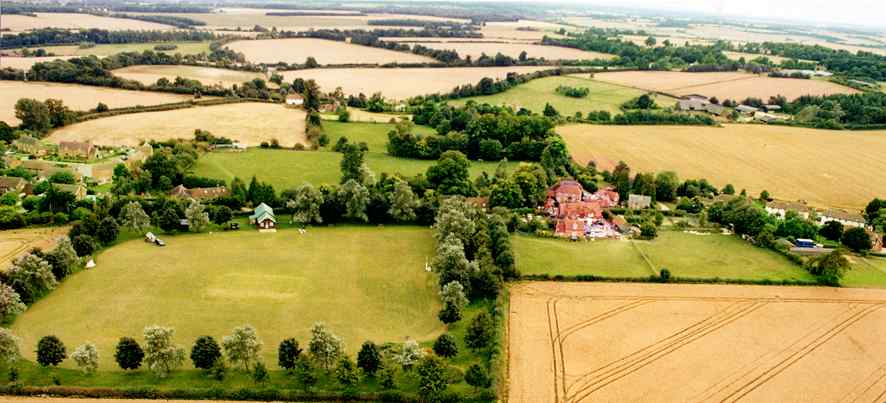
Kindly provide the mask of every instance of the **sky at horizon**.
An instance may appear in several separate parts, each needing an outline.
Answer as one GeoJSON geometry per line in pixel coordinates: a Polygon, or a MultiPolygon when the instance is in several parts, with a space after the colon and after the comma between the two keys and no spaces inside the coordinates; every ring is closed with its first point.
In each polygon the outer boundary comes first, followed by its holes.
{"type": "Polygon", "coordinates": [[[803,21],[824,24],[858,25],[886,29],[886,0],[772,0],[566,0],[575,3],[593,5],[599,5],[640,8],[654,10],[693,12],[725,17],[803,21]]]}

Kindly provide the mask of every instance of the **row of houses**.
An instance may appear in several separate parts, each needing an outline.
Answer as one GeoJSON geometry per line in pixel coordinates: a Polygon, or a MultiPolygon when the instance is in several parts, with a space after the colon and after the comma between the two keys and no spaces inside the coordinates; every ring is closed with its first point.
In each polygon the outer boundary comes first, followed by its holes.
{"type": "Polygon", "coordinates": [[[805,219],[815,216],[815,222],[819,225],[823,225],[828,222],[833,221],[839,222],[845,227],[851,228],[854,227],[867,228],[866,221],[861,214],[833,208],[821,210],[816,209],[808,205],[802,201],[776,201],[767,202],[765,209],[769,214],[783,219],[789,210],[795,212],[805,219]]]}
{"type": "MultiPolygon", "coordinates": [[[[0,195],[10,193],[12,193],[19,197],[33,195],[33,185],[25,179],[17,177],[0,176],[0,195]]],[[[53,187],[60,191],[72,193],[76,200],[84,200],[87,196],[87,188],[81,181],[74,184],[53,184],[53,187]]]]}
{"type": "Polygon", "coordinates": [[[23,159],[10,154],[3,157],[7,167],[23,169],[34,175],[40,181],[60,172],[70,172],[78,181],[87,179],[98,184],[108,183],[112,180],[114,168],[119,164],[123,164],[131,169],[136,165],[144,161],[154,153],[150,144],[137,147],[124,149],[121,156],[99,163],[77,163],[63,162],[40,159],[23,159]]]}

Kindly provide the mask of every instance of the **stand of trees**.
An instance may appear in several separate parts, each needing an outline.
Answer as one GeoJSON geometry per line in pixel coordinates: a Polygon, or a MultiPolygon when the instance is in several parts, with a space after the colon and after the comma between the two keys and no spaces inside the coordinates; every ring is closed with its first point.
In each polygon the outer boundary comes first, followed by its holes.
{"type": "Polygon", "coordinates": [[[77,30],[68,30],[52,28],[46,28],[9,35],[4,35],[0,49],[10,49],[22,47],[61,45],[85,43],[106,44],[137,43],[185,41],[206,41],[215,40],[219,37],[212,32],[191,30],[159,31],[136,31],[132,30],[112,31],[99,29],[77,30]]]}
{"type": "Polygon", "coordinates": [[[881,81],[886,81],[886,56],[868,52],[861,51],[854,53],[844,50],[837,50],[817,45],[806,45],[794,43],[781,43],[766,42],[762,43],[747,43],[739,49],[755,53],[766,53],[787,58],[809,60],[817,62],[829,71],[846,77],[874,82],[881,81]]]}

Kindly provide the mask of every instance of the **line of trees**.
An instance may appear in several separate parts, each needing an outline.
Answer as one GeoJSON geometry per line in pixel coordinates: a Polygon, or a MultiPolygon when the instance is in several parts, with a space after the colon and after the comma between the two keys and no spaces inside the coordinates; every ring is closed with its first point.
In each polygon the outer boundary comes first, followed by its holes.
{"type": "Polygon", "coordinates": [[[808,45],[793,43],[783,43],[765,42],[761,43],[749,43],[742,46],[739,50],[755,53],[765,53],[788,58],[814,61],[820,64],[830,72],[852,78],[874,82],[886,81],[886,56],[870,52],[859,51],[855,53],[844,50],[838,50],[816,45],[808,45]]]}
{"type": "Polygon", "coordinates": [[[160,31],[111,30],[96,29],[68,30],[53,28],[45,28],[8,35],[4,35],[0,49],[10,49],[24,47],[77,44],[81,43],[112,44],[186,41],[213,41],[219,39],[217,35],[209,31],[186,30],[160,31]]]}

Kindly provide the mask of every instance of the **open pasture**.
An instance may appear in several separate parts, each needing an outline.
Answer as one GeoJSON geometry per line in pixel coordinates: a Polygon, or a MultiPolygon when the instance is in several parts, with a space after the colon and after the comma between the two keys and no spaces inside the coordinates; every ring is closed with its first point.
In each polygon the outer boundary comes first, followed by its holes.
{"type": "Polygon", "coordinates": [[[846,274],[841,283],[846,286],[854,287],[873,288],[886,288],[886,258],[878,257],[864,257],[852,256],[849,257],[852,267],[846,274]]]}
{"type": "Polygon", "coordinates": [[[575,275],[591,275],[622,278],[643,278],[659,273],[660,268],[667,268],[675,277],[694,278],[718,278],[749,280],[794,280],[815,281],[805,270],[774,252],[754,247],[735,236],[716,234],[701,235],[674,231],[661,231],[658,238],[651,241],[628,241],[614,240],[579,242],[523,236],[512,238],[519,268],[522,274],[575,275]]]}
{"type": "MultiPolygon", "coordinates": [[[[401,342],[408,337],[427,342],[445,329],[435,316],[440,307],[435,276],[424,271],[425,259],[435,254],[431,230],[414,227],[344,227],[310,228],[304,235],[291,228],[273,233],[260,233],[248,226],[240,231],[163,237],[168,246],[160,248],[137,239],[114,246],[96,257],[97,267],[72,276],[50,295],[42,299],[16,320],[13,331],[22,338],[22,350],[29,359],[40,336],[55,334],[71,348],[88,341],[95,343],[99,351],[102,370],[115,370],[114,347],[121,336],[133,336],[140,340],[144,326],[155,324],[175,327],[177,344],[190,346],[199,335],[211,335],[219,340],[237,326],[252,324],[265,343],[260,355],[269,366],[277,363],[277,346],[283,338],[294,337],[306,347],[312,324],[320,320],[345,340],[347,352],[353,357],[363,341],[401,342]]],[[[62,366],[74,367],[73,360],[67,360],[62,366]]],[[[277,216],[282,221],[289,217],[277,216]]]]}
{"type": "Polygon", "coordinates": [[[247,60],[258,63],[275,63],[279,62],[294,63],[304,63],[307,57],[313,57],[321,64],[375,64],[400,63],[431,63],[436,61],[428,57],[402,52],[329,40],[309,38],[292,38],[287,39],[249,40],[231,42],[226,46],[232,50],[243,53],[247,60]]]}
{"type": "Polygon", "coordinates": [[[290,109],[278,104],[258,103],[236,103],[213,106],[205,106],[165,111],[128,114],[92,120],[64,127],[54,132],[46,140],[51,142],[68,141],[91,141],[97,145],[120,146],[135,146],[150,140],[162,141],[172,139],[192,139],[195,129],[209,130],[214,135],[227,137],[248,146],[257,146],[263,141],[278,140],[281,146],[291,147],[298,143],[304,143],[305,112],[299,109],[290,109]]]}
{"type": "Polygon", "coordinates": [[[842,93],[857,93],[857,90],[826,81],[782,78],[775,78],[747,73],[731,72],[698,73],[676,72],[632,71],[628,72],[611,72],[595,74],[596,80],[679,96],[699,94],[709,97],[716,97],[721,100],[730,99],[738,101],[751,97],[767,100],[772,96],[782,95],[791,100],[804,95],[814,95],[818,96],[842,93]]]}
{"type": "MultiPolygon", "coordinates": [[[[592,111],[604,110],[614,114],[619,113],[621,105],[628,100],[641,96],[646,92],[634,88],[602,82],[587,78],[587,75],[572,75],[568,76],[555,76],[536,79],[517,86],[501,93],[491,95],[466,98],[450,101],[451,104],[462,105],[471,100],[481,103],[508,105],[518,109],[522,107],[542,114],[546,104],[551,104],[561,115],[571,116],[576,112],[586,113],[592,111]],[[587,88],[591,91],[586,98],[574,98],[563,95],[556,92],[557,86],[566,86],[587,88]]],[[[655,100],[659,105],[668,106],[675,104],[675,99],[661,95],[656,95],[655,100]]]]}
{"type": "Polygon", "coordinates": [[[0,17],[0,25],[14,32],[18,32],[46,28],[79,29],[131,30],[165,30],[174,29],[174,27],[167,25],[125,18],[115,18],[76,13],[36,13],[37,17],[33,17],[25,15],[15,15],[5,14],[0,17]]]}
{"type": "Polygon", "coordinates": [[[433,42],[418,42],[418,44],[429,48],[441,50],[454,50],[462,57],[470,56],[475,60],[479,58],[484,54],[493,58],[498,52],[516,59],[524,50],[529,57],[542,58],[549,60],[583,60],[602,59],[606,60],[613,59],[613,55],[564,47],[513,43],[467,42],[451,42],[447,43],[433,42]]]}
{"type": "Polygon", "coordinates": [[[208,67],[176,65],[136,65],[114,70],[112,74],[126,79],[138,81],[147,85],[155,84],[157,80],[164,77],[172,81],[177,77],[181,77],[200,81],[203,85],[219,85],[223,87],[229,87],[258,78],[266,80],[265,74],[208,67]]]}
{"type": "Polygon", "coordinates": [[[380,91],[387,99],[403,99],[415,96],[436,93],[446,93],[461,85],[478,83],[484,77],[504,79],[509,72],[524,73],[550,69],[550,66],[512,66],[506,67],[437,68],[351,68],[329,69],[312,69],[282,72],[286,81],[290,82],[298,77],[305,79],[314,79],[324,91],[329,92],[340,86],[346,95],[363,93],[369,96],[380,91]]]}
{"type": "Polygon", "coordinates": [[[50,98],[55,99],[60,99],[72,110],[82,111],[94,109],[100,101],[112,108],[125,107],[140,105],[146,106],[187,101],[194,98],[190,95],[185,95],[140,91],[134,91],[70,84],[38,82],[0,81],[0,121],[4,121],[11,125],[20,123],[15,116],[15,103],[22,98],[31,98],[43,101],[50,98]]]}
{"type": "MultiPolygon", "coordinates": [[[[330,151],[306,151],[251,149],[242,153],[218,152],[209,153],[200,157],[195,171],[197,175],[221,179],[229,181],[235,177],[247,179],[255,175],[258,179],[272,184],[278,191],[296,187],[306,182],[316,185],[323,184],[338,184],[340,180],[340,163],[342,154],[330,151]]],[[[346,136],[351,143],[366,142],[370,150],[365,155],[365,161],[370,169],[378,176],[382,173],[399,174],[410,176],[425,172],[436,161],[398,158],[386,154],[387,133],[395,127],[391,124],[369,123],[342,123],[327,121],[323,125],[330,138],[330,147],[336,143],[339,137],[346,136]]],[[[498,162],[471,162],[470,173],[474,178],[484,172],[493,174],[498,166],[498,162]]],[[[423,134],[433,133],[431,129],[424,127],[417,127],[414,133],[423,134]]],[[[508,165],[516,167],[516,162],[508,165]]]]}
{"type": "Polygon", "coordinates": [[[760,191],[767,190],[776,198],[786,200],[805,200],[814,205],[858,209],[863,208],[870,200],[886,192],[886,177],[870,173],[886,170],[886,160],[880,157],[886,152],[886,131],[847,132],[760,125],[727,125],[721,127],[619,126],[567,125],[556,129],[566,141],[573,157],[582,165],[594,159],[600,169],[611,169],[621,160],[627,162],[634,172],[674,170],[682,178],[706,178],[720,188],[730,182],[737,189],[746,189],[750,195],[758,195],[760,191]]]}
{"type": "Polygon", "coordinates": [[[886,394],[886,326],[886,291],[841,288],[692,285],[556,283],[527,282],[510,288],[509,324],[509,402],[666,401],[744,401],[757,402],[852,401],[877,402],[886,394]]]}

